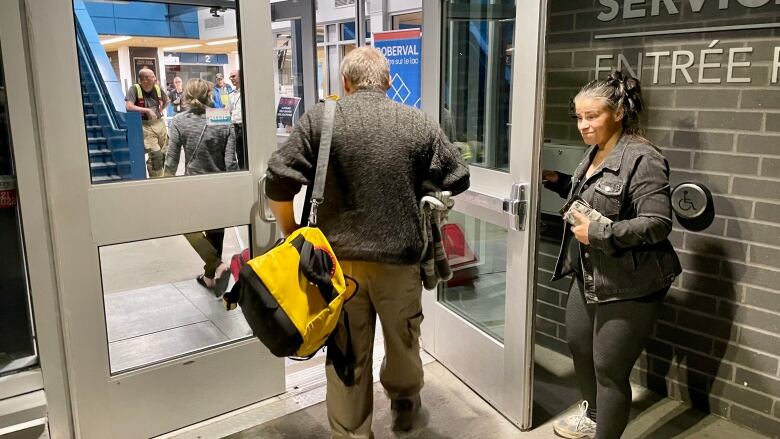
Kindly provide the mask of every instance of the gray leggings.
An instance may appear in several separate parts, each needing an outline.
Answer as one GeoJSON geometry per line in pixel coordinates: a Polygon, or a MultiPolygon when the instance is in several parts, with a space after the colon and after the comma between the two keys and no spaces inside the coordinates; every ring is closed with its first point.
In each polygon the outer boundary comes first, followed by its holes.
{"type": "Polygon", "coordinates": [[[573,356],[577,379],[584,398],[594,413],[598,410],[596,439],[619,439],[627,426],[632,398],[629,377],[634,364],[644,348],[656,320],[659,308],[668,288],[639,299],[618,301],[599,304],[587,304],[583,295],[581,280],[577,280],[570,291],[566,311],[566,324],[568,343],[573,356]]]}

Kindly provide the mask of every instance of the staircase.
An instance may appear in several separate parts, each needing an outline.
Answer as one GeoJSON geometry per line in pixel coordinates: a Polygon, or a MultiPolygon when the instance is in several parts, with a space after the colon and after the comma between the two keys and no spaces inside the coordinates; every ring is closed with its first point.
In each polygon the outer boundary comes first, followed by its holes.
{"type": "Polygon", "coordinates": [[[138,178],[138,168],[134,171],[133,167],[143,166],[143,163],[135,164],[131,157],[130,144],[128,140],[128,131],[124,113],[116,111],[104,83],[97,73],[98,68],[80,31],[77,42],[78,50],[78,58],[81,75],[81,87],[92,184],[129,180],[138,178]]]}

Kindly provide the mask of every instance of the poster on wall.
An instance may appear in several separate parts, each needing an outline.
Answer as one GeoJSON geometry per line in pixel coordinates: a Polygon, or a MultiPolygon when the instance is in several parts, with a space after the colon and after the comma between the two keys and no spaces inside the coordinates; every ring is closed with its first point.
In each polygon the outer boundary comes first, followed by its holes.
{"type": "Polygon", "coordinates": [[[390,98],[397,102],[419,108],[421,103],[421,39],[422,33],[420,29],[409,29],[405,30],[372,33],[373,45],[389,60],[390,68],[391,86],[387,93],[390,98]]]}
{"type": "Polygon", "coordinates": [[[146,68],[152,70],[157,77],[157,59],[149,57],[133,57],[133,64],[136,83],[140,83],[140,78],[138,77],[138,73],[141,69],[146,68]]]}
{"type": "Polygon", "coordinates": [[[277,131],[291,133],[295,122],[294,117],[300,102],[301,98],[297,97],[280,97],[277,109],[276,124],[277,122],[277,131]]]}

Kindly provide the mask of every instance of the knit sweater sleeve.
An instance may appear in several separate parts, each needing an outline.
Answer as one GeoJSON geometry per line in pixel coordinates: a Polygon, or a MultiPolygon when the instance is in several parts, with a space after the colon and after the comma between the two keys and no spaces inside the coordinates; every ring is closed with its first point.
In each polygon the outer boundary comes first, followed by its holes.
{"type": "Polygon", "coordinates": [[[438,125],[431,121],[429,127],[431,134],[429,147],[431,159],[428,167],[429,179],[432,183],[443,190],[452,192],[452,195],[456,195],[468,189],[470,185],[470,175],[468,166],[463,159],[461,154],[457,147],[451,144],[442,130],[438,125]]]}
{"type": "Polygon", "coordinates": [[[310,184],[316,165],[316,158],[312,148],[314,127],[313,119],[317,117],[312,114],[320,110],[319,106],[303,115],[286,142],[281,148],[274,152],[268,164],[265,190],[268,197],[275,201],[291,201],[300,190],[302,186],[310,184]]]}

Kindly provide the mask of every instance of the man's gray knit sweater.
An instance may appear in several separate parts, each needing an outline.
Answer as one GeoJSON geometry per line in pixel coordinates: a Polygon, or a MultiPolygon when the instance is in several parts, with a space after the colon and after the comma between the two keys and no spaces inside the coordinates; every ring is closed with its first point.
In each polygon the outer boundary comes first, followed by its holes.
{"type": "MultiPolygon", "coordinates": [[[[469,170],[456,147],[452,146],[436,123],[419,110],[393,102],[380,90],[360,90],[339,100],[336,112],[331,152],[323,203],[319,208],[318,225],[326,235],[339,259],[368,261],[399,264],[414,264],[420,262],[423,243],[419,203],[423,194],[422,183],[427,180],[442,189],[457,194],[469,188],[469,170]]],[[[273,201],[291,201],[303,186],[313,183],[324,105],[320,103],[303,116],[285,145],[273,154],[267,170],[266,193],[273,201]]]]}

